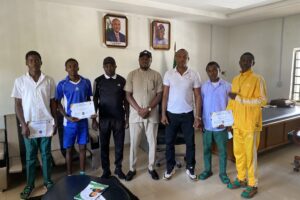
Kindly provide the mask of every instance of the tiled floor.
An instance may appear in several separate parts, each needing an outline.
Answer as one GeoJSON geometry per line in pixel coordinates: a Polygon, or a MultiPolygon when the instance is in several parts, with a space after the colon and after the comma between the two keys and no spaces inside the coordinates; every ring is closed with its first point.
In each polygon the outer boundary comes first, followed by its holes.
{"type": "MultiPolygon", "coordinates": [[[[218,157],[213,155],[213,167],[214,175],[205,181],[200,181],[194,182],[188,179],[185,173],[184,167],[177,170],[175,175],[171,180],[167,181],[161,179],[158,181],[153,181],[150,177],[147,171],[147,154],[141,150],[139,154],[137,173],[136,177],[130,182],[122,181],[130,190],[142,200],[152,200],[156,199],[163,200],[174,200],[181,199],[190,200],[231,199],[241,199],[240,194],[243,190],[228,190],[220,181],[218,177],[218,157]]],[[[300,155],[300,146],[289,145],[273,151],[265,153],[259,156],[259,192],[254,199],[259,200],[296,200],[300,199],[300,172],[293,172],[293,166],[291,165],[294,155],[300,155]]],[[[0,200],[10,200],[19,199],[19,194],[23,189],[25,182],[25,175],[19,175],[10,176],[10,185],[8,190],[0,194],[0,200]]],[[[202,155],[202,142],[200,134],[196,134],[196,157],[197,163],[195,172],[200,173],[203,168],[202,155]]],[[[55,167],[53,174],[53,180],[56,181],[60,178],[65,175],[65,167],[55,167]]],[[[39,173],[36,183],[36,188],[33,195],[39,195],[43,193],[41,173],[39,173]]],[[[228,160],[228,175],[233,179],[236,174],[234,164],[228,160]]],[[[124,154],[124,171],[128,171],[128,162],[129,148],[126,146],[124,154]]],[[[101,169],[94,170],[89,169],[87,173],[91,175],[97,176],[101,175],[101,169]]],[[[161,177],[163,175],[165,164],[157,169],[161,177]]],[[[184,146],[180,146],[177,150],[184,151],[184,146]]],[[[110,155],[113,157],[113,153],[110,155]]]]}

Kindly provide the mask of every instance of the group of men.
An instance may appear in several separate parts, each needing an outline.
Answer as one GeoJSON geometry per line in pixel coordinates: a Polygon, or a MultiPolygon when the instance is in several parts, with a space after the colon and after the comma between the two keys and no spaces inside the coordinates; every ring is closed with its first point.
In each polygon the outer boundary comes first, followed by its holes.
{"type": "Polygon", "coordinates": [[[85,152],[88,141],[88,120],[72,117],[72,104],[93,100],[97,115],[92,116],[92,129],[99,130],[101,147],[101,162],[103,171],[102,178],[107,178],[111,176],[109,153],[110,136],[112,132],[115,145],[115,167],[114,174],[120,178],[129,181],[133,179],[136,174],[136,167],[138,148],[142,134],[145,133],[149,146],[148,171],[153,180],[158,180],[159,176],[154,167],[158,126],[160,122],[165,125],[166,157],[167,164],[163,179],[169,180],[175,173],[175,141],[178,131],[182,131],[186,145],[186,175],[193,180],[204,180],[212,175],[211,164],[211,147],[213,140],[217,144],[220,160],[220,169],[219,176],[222,182],[232,189],[247,187],[241,194],[246,198],[252,198],[257,192],[257,162],[256,155],[262,123],[261,118],[261,106],[266,103],[266,90],[265,83],[262,77],[254,73],[251,68],[254,64],[254,56],[248,52],[243,54],[240,59],[241,73],[233,79],[232,85],[219,77],[221,67],[215,62],[208,63],[206,70],[209,80],[201,85],[199,74],[188,67],[189,55],[185,49],[180,49],[175,53],[176,67],[167,71],[163,77],[156,71],[150,68],[152,60],[152,53],[144,49],[139,55],[139,68],[129,73],[126,80],[115,72],[117,67],[114,57],[106,57],[103,61],[104,74],[95,79],[92,92],[91,82],[78,74],[79,66],[77,60],[70,58],[65,62],[66,78],[58,83],[56,88],[53,79],[41,72],[42,59],[39,53],[35,51],[28,52],[25,57],[28,70],[26,74],[16,79],[12,94],[15,99],[16,113],[21,125],[26,149],[26,161],[27,183],[23,191],[20,195],[22,199],[27,199],[34,187],[35,171],[35,163],[38,149],[40,149],[43,163],[44,186],[49,190],[53,185],[51,178],[51,137],[30,138],[29,122],[54,119],[53,133],[56,133],[57,118],[56,111],[58,110],[64,117],[63,146],[66,150],[67,175],[72,175],[72,150],[76,140],[80,150],[80,174],[85,175],[85,152]],[[211,113],[225,110],[232,109],[234,120],[233,130],[234,136],[234,153],[236,158],[237,178],[231,183],[226,173],[226,148],[228,137],[227,126],[212,127],[211,118],[211,113]],[[195,128],[202,128],[203,135],[204,171],[197,177],[195,173],[195,128]],[[129,126],[130,136],[129,172],[125,175],[122,168],[125,129],[129,126]],[[161,103],[161,113],[158,112],[161,103]]]}

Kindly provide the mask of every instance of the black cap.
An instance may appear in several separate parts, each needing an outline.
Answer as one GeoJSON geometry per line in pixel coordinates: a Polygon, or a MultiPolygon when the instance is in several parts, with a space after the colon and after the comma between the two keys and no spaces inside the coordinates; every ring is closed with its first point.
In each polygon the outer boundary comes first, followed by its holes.
{"type": "Polygon", "coordinates": [[[152,56],[151,52],[150,52],[146,50],[145,50],[141,52],[140,51],[139,58],[140,58],[144,56],[148,56],[148,58],[152,58],[152,56]]]}
{"type": "Polygon", "coordinates": [[[113,57],[106,57],[103,61],[103,65],[109,64],[116,65],[116,63],[113,57]]]}

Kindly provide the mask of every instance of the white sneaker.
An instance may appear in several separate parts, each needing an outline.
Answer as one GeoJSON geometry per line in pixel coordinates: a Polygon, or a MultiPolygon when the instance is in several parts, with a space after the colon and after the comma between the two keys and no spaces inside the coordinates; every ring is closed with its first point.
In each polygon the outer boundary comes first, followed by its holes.
{"type": "Polygon", "coordinates": [[[186,169],[186,173],[190,179],[194,181],[197,180],[197,177],[194,173],[194,169],[186,169]]]}
{"type": "Polygon", "coordinates": [[[171,178],[175,173],[175,168],[173,168],[173,169],[169,174],[166,170],[163,176],[164,181],[165,180],[167,180],[171,179],[171,178]]]}

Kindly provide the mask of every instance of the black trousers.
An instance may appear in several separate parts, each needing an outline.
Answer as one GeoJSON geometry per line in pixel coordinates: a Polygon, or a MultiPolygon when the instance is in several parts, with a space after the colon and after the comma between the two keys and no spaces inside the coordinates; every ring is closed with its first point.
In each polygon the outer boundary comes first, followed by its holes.
{"type": "Polygon", "coordinates": [[[166,148],[166,152],[167,170],[170,171],[173,169],[176,163],[175,158],[175,147],[176,137],[179,130],[181,130],[184,136],[184,138],[186,145],[186,160],[187,168],[194,168],[195,164],[195,148],[194,129],[193,125],[194,121],[193,110],[192,112],[179,114],[175,114],[168,112],[167,111],[167,115],[169,123],[166,127],[165,132],[166,148]]]}
{"type": "Polygon", "coordinates": [[[110,170],[109,150],[110,138],[112,132],[113,136],[115,145],[115,167],[121,169],[122,167],[123,153],[124,146],[125,128],[125,122],[124,120],[114,119],[107,119],[103,118],[105,119],[100,119],[100,133],[101,155],[101,162],[103,171],[110,170]]]}

